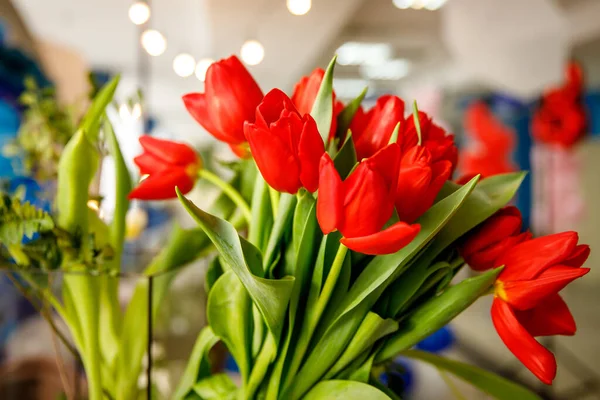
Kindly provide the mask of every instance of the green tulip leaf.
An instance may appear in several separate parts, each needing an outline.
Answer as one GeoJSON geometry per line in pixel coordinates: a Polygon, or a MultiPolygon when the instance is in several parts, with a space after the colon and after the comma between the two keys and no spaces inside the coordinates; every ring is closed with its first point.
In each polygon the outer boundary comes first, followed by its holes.
{"type": "Polygon", "coordinates": [[[262,175],[258,174],[255,180],[254,188],[252,197],[251,208],[252,219],[248,228],[248,240],[256,246],[260,251],[266,251],[270,233],[273,225],[273,214],[271,200],[269,194],[269,188],[262,175]]]}
{"type": "Polygon", "coordinates": [[[388,338],[376,357],[377,363],[391,359],[399,353],[410,348],[444,326],[469,306],[482,295],[486,293],[493,284],[502,269],[498,268],[487,272],[479,276],[467,279],[444,291],[441,295],[432,298],[417,308],[409,317],[402,321],[400,329],[388,338]]]}
{"type": "Polygon", "coordinates": [[[377,340],[390,334],[398,330],[398,323],[392,319],[384,319],[372,312],[369,312],[352,338],[348,346],[334,365],[326,374],[324,378],[326,380],[333,377],[364,352],[371,348],[377,340]]]}
{"type": "Polygon", "coordinates": [[[219,278],[213,287],[208,297],[207,308],[207,316],[209,324],[213,331],[225,344],[235,359],[240,371],[243,381],[247,382],[250,372],[252,360],[250,352],[251,324],[251,302],[247,291],[242,284],[240,280],[233,271],[228,271],[219,278]]]}
{"type": "Polygon", "coordinates": [[[80,128],[85,134],[90,142],[93,144],[97,143],[101,119],[104,114],[106,108],[112,100],[120,79],[119,74],[101,88],[93,100],[81,122],[80,128]]]}
{"type": "Polygon", "coordinates": [[[213,375],[198,382],[193,388],[194,392],[199,396],[201,400],[232,400],[236,399],[237,387],[228,375],[222,373],[213,375]]]}
{"type": "MultiPolygon", "coordinates": [[[[212,348],[219,340],[213,331],[210,326],[205,326],[198,336],[187,364],[186,368],[172,397],[175,400],[183,400],[192,389],[192,388],[200,395],[204,398],[208,397],[198,392],[196,383],[203,383],[202,388],[209,387],[216,389],[221,388],[226,382],[219,384],[215,383],[221,378],[215,378],[218,374],[214,376],[215,380],[213,381],[209,378],[210,374],[210,361],[208,357],[209,352],[212,348]],[[206,380],[211,380],[208,384],[206,380]]],[[[232,389],[235,390],[235,384],[232,389]]],[[[229,389],[231,388],[224,385],[229,389]]]]}
{"type": "Polygon", "coordinates": [[[432,354],[415,350],[407,350],[401,355],[428,363],[443,371],[447,371],[469,383],[498,400],[540,400],[541,397],[524,387],[495,374],[484,370],[472,365],[452,360],[432,354]]]}
{"type": "Polygon", "coordinates": [[[331,380],[327,381],[323,381],[316,385],[303,399],[306,400],[363,400],[367,399],[372,400],[390,400],[390,397],[378,389],[368,384],[353,381],[335,380],[331,380]]]}
{"type": "MultiPolygon", "coordinates": [[[[292,223],[297,200],[296,196],[285,193],[281,194],[277,212],[272,231],[271,231],[265,254],[263,265],[264,270],[274,265],[273,262],[279,253],[279,245],[285,233],[290,227],[292,223]]],[[[265,228],[259,227],[260,230],[265,228]]],[[[268,271],[271,273],[274,271],[268,271]]]]}
{"type": "Polygon", "coordinates": [[[357,163],[357,156],[351,132],[349,132],[347,137],[344,143],[337,154],[335,156],[333,160],[336,169],[340,175],[341,178],[344,179],[349,175],[357,163]]]}
{"type": "Polygon", "coordinates": [[[234,227],[226,221],[203,211],[186,198],[178,191],[179,199],[190,214],[195,219],[218,250],[223,260],[239,278],[260,311],[269,330],[273,335],[277,345],[284,323],[284,318],[294,283],[294,277],[286,277],[278,280],[261,278],[262,268],[262,258],[260,252],[251,244],[239,236],[234,227]]]}
{"type": "Polygon", "coordinates": [[[368,91],[368,87],[365,87],[361,93],[357,97],[347,104],[337,118],[337,128],[336,137],[342,138],[347,132],[353,119],[368,91]]]}
{"type": "Polygon", "coordinates": [[[317,125],[318,130],[327,148],[333,113],[333,75],[337,56],[334,56],[326,70],[310,114],[314,119],[317,125]]]}

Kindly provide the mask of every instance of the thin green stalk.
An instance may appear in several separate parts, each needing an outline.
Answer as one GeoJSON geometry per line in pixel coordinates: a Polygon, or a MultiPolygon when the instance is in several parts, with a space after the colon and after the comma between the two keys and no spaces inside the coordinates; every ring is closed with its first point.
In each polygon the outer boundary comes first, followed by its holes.
{"type": "Polygon", "coordinates": [[[271,206],[272,210],[273,218],[276,218],[278,210],[279,201],[280,195],[280,193],[270,186],[269,187],[269,195],[271,202],[271,206]]]}
{"type": "Polygon", "coordinates": [[[205,169],[201,169],[199,172],[199,177],[205,179],[221,189],[236,205],[244,214],[246,220],[250,223],[252,216],[250,208],[245,200],[238,191],[234,188],[228,183],[215,174],[205,169]]]}
{"type": "Polygon", "coordinates": [[[316,305],[311,324],[311,328],[315,328],[326,306],[330,299],[333,292],[346,257],[348,248],[340,243],[339,247],[332,265],[316,305]]]}

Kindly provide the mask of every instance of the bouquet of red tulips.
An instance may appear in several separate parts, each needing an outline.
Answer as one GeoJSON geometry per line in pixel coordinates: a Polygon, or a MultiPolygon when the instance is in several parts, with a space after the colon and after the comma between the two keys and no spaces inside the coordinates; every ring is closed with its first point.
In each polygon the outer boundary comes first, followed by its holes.
{"type": "Polygon", "coordinates": [[[213,136],[229,145],[241,160],[232,167],[237,175],[228,183],[202,168],[200,158],[186,145],[147,137],[141,138],[145,152],[135,160],[143,174],[150,175],[131,192],[131,198],[158,199],[178,197],[218,250],[207,274],[209,324],[200,334],[174,399],[335,399],[397,399],[400,395],[377,379],[382,372],[397,369],[394,359],[399,355],[419,359],[468,381],[493,397],[510,400],[539,398],[534,393],[499,376],[462,363],[411,349],[415,344],[441,328],[481,296],[493,294],[492,320],[501,338],[520,361],[543,382],[550,385],[556,374],[555,356],[534,339],[538,336],[575,334],[575,324],[567,306],[557,292],[589,270],[581,267],[589,254],[589,247],[579,244],[575,231],[537,238],[522,229],[521,214],[509,205],[525,174],[521,173],[500,174],[481,180],[476,176],[462,186],[451,181],[458,154],[453,138],[414,105],[411,115],[405,116],[405,102],[396,96],[382,96],[368,112],[360,106],[366,91],[345,106],[337,100],[332,88],[335,58],[326,71],[318,69],[297,84],[291,97],[276,88],[264,94],[236,56],[214,63],[207,71],[205,93],[185,95],[184,102],[191,115],[213,136]],[[238,387],[224,374],[211,375],[208,353],[218,341],[223,341],[239,366],[242,381],[238,387]],[[200,209],[184,196],[200,177],[220,186],[224,194],[208,212],[200,209]],[[466,264],[482,274],[460,281],[455,280],[457,272],[466,264]]]}

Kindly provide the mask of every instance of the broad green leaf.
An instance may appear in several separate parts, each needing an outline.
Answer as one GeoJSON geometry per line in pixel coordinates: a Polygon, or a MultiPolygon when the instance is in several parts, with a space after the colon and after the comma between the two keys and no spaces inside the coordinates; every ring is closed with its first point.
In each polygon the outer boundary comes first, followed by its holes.
{"type": "Polygon", "coordinates": [[[95,144],[98,140],[98,136],[101,119],[104,114],[106,108],[113,98],[120,79],[120,75],[117,75],[100,90],[94,98],[83,119],[80,125],[80,129],[84,132],[91,144],[95,144]]]}
{"type": "Polygon", "coordinates": [[[362,102],[368,91],[368,87],[365,87],[361,93],[357,97],[347,104],[337,118],[337,128],[336,137],[343,138],[347,132],[354,117],[356,113],[360,107],[362,102]]]}
{"type": "Polygon", "coordinates": [[[377,340],[394,332],[398,329],[398,323],[392,319],[384,319],[372,312],[369,312],[354,335],[348,346],[334,365],[326,374],[324,378],[326,380],[333,377],[364,352],[372,347],[377,340]]]}
{"type": "Polygon", "coordinates": [[[389,301],[385,315],[391,317],[396,317],[399,313],[417,293],[429,276],[439,270],[450,266],[447,262],[439,262],[431,266],[424,263],[418,263],[412,266],[403,274],[401,279],[396,280],[386,291],[389,301]]]}
{"type": "Polygon", "coordinates": [[[237,388],[229,376],[221,373],[222,374],[216,374],[199,381],[193,388],[194,392],[199,396],[201,400],[235,400],[237,388]]]}
{"type": "MultiPolygon", "coordinates": [[[[210,385],[206,383],[210,375],[210,361],[208,357],[209,352],[212,348],[219,340],[213,331],[210,326],[205,326],[198,336],[187,364],[186,368],[172,397],[175,400],[183,399],[193,387],[198,392],[195,386],[197,382],[201,384],[204,379],[205,383],[202,387],[208,386],[212,387],[212,380],[210,385]]],[[[199,393],[204,399],[206,396],[199,393]]]]}
{"type": "Polygon", "coordinates": [[[420,306],[406,319],[402,322],[399,330],[389,337],[377,356],[376,361],[378,363],[392,358],[402,351],[409,349],[417,343],[443,327],[487,291],[493,284],[501,269],[499,268],[473,278],[469,278],[446,290],[440,295],[429,300],[420,306]]]}
{"type": "Polygon", "coordinates": [[[342,179],[345,179],[350,173],[357,163],[357,156],[351,132],[347,136],[346,140],[339,151],[335,156],[333,160],[337,171],[342,179]]]}
{"type": "Polygon", "coordinates": [[[318,130],[327,148],[333,113],[333,75],[337,56],[334,56],[326,70],[319,90],[316,97],[310,114],[314,119],[317,125],[318,130]]]}
{"type": "Polygon", "coordinates": [[[244,239],[240,237],[234,227],[226,221],[200,210],[190,201],[178,192],[179,199],[187,210],[194,218],[205,232],[220,253],[222,258],[239,278],[260,311],[270,332],[274,335],[276,344],[278,344],[280,335],[284,322],[284,317],[294,283],[294,277],[287,277],[277,280],[262,278],[258,276],[262,270],[262,262],[260,252],[252,245],[244,239]]]}
{"type": "Polygon", "coordinates": [[[303,399],[306,400],[348,400],[390,400],[390,397],[373,386],[363,383],[354,381],[332,380],[327,381],[323,381],[316,385],[303,399]]]}
{"type": "Polygon", "coordinates": [[[239,368],[243,381],[247,382],[250,373],[251,365],[250,342],[251,332],[251,302],[247,291],[233,271],[228,271],[219,278],[208,296],[207,309],[207,316],[209,324],[215,333],[225,344],[233,356],[239,368]]]}
{"type": "Polygon", "coordinates": [[[224,272],[223,268],[220,262],[219,257],[215,257],[209,264],[206,272],[205,279],[205,292],[208,294],[214,284],[217,280],[224,272]]]}
{"type": "Polygon", "coordinates": [[[524,387],[497,375],[479,368],[473,365],[460,362],[417,350],[407,350],[401,355],[428,363],[441,370],[447,371],[471,384],[486,393],[499,400],[541,400],[541,397],[524,387]]]}

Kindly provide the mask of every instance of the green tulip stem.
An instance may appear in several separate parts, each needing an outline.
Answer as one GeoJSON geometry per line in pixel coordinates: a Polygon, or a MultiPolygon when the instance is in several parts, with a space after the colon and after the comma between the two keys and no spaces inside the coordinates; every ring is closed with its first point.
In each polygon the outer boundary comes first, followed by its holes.
{"type": "Polygon", "coordinates": [[[205,179],[221,189],[230,199],[241,210],[245,217],[249,224],[251,222],[252,216],[250,208],[245,200],[238,191],[234,188],[228,183],[223,180],[215,174],[205,169],[201,169],[199,172],[199,177],[205,179]]]}
{"type": "Polygon", "coordinates": [[[417,104],[416,99],[413,103],[413,115],[415,127],[418,137],[418,145],[420,146],[422,143],[422,135],[421,130],[417,104]]]}
{"type": "Polygon", "coordinates": [[[270,186],[269,187],[269,196],[271,201],[273,217],[276,218],[278,210],[280,194],[279,192],[270,186]]]}
{"type": "Polygon", "coordinates": [[[316,305],[316,311],[314,314],[314,319],[311,324],[312,329],[316,326],[333,292],[338,279],[346,257],[348,248],[340,243],[340,244],[328,275],[316,305]]]}

